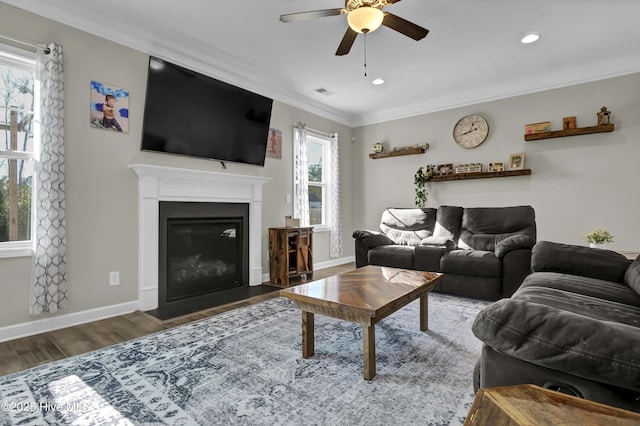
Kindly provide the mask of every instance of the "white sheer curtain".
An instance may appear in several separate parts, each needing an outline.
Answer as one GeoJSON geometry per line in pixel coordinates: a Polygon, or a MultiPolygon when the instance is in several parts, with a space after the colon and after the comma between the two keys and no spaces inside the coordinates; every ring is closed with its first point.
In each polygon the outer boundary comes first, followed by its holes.
{"type": "Polygon", "coordinates": [[[340,159],[339,142],[337,133],[330,134],[329,159],[329,185],[328,210],[329,216],[328,224],[330,228],[330,257],[335,258],[341,257],[343,253],[342,240],[342,217],[340,159]]]}
{"type": "Polygon", "coordinates": [[[308,184],[308,168],[307,145],[307,133],[305,123],[297,123],[294,127],[294,159],[295,163],[294,172],[295,192],[294,217],[300,219],[300,226],[309,226],[309,207],[308,184]]]}
{"type": "Polygon", "coordinates": [[[44,312],[52,313],[67,306],[66,259],[66,225],[65,202],[64,153],[63,57],[62,46],[52,43],[38,49],[36,69],[36,90],[39,94],[35,112],[36,126],[40,143],[36,148],[36,156],[35,169],[36,181],[34,185],[35,195],[35,224],[34,228],[35,254],[33,258],[32,283],[30,294],[30,314],[38,315],[44,312]]]}

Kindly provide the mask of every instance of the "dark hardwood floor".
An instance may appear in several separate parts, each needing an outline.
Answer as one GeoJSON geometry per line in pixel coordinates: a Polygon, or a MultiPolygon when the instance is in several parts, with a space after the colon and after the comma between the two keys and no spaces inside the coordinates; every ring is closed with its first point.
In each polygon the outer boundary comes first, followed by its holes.
{"type": "MultiPolygon", "coordinates": [[[[14,340],[0,343],[0,376],[24,370],[54,361],[95,350],[164,330],[218,314],[223,312],[257,303],[278,296],[278,292],[274,291],[255,296],[239,301],[163,321],[145,313],[138,311],[128,314],[14,340]]],[[[355,269],[354,263],[337,266],[315,271],[311,280],[317,280],[355,269]]],[[[294,284],[302,283],[299,278],[294,284]]]]}

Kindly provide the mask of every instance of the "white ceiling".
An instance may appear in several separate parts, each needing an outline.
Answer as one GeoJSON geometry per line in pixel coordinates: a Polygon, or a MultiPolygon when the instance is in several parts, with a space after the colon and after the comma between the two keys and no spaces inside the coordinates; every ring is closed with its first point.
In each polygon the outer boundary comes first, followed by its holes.
{"type": "Polygon", "coordinates": [[[193,69],[275,99],[354,127],[464,105],[640,71],[640,0],[403,0],[384,9],[430,30],[426,38],[417,42],[384,26],[367,36],[367,77],[364,76],[364,36],[359,35],[349,55],[339,57],[334,54],[347,26],[345,15],[284,24],[278,15],[304,11],[344,7],[342,0],[109,0],[4,0],[4,2],[193,69]],[[519,40],[529,32],[538,32],[542,39],[531,45],[522,45],[519,40]],[[371,82],[377,76],[386,79],[384,86],[373,86],[371,82]],[[329,89],[331,96],[315,93],[318,88],[329,89]]]}

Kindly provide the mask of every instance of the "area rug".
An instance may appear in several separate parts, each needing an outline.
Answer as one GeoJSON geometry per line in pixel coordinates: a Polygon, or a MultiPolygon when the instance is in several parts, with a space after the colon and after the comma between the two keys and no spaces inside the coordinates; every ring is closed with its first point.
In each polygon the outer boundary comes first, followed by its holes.
{"type": "Polygon", "coordinates": [[[315,334],[315,355],[308,360],[301,357],[301,314],[288,299],[276,298],[145,337],[0,378],[0,424],[40,425],[44,424],[113,425],[386,425],[394,424],[433,425],[462,424],[473,400],[472,371],[482,343],[473,336],[470,324],[487,302],[433,293],[429,297],[429,331],[419,332],[419,304],[413,302],[376,325],[377,374],[371,382],[363,379],[361,326],[316,315],[315,334]]]}

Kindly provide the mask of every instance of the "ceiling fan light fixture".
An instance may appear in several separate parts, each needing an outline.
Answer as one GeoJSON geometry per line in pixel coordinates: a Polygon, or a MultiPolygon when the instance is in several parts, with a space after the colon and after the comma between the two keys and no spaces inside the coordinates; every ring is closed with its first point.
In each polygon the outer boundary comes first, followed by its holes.
{"type": "Polygon", "coordinates": [[[540,37],[540,35],[536,33],[532,33],[528,34],[521,39],[521,42],[524,44],[529,44],[537,41],[540,37]]]}
{"type": "Polygon", "coordinates": [[[384,13],[378,8],[367,6],[362,6],[348,13],[347,20],[350,28],[359,33],[365,33],[372,32],[379,28],[383,21],[384,17],[384,13]]]}

